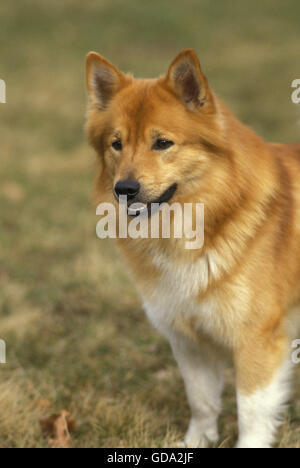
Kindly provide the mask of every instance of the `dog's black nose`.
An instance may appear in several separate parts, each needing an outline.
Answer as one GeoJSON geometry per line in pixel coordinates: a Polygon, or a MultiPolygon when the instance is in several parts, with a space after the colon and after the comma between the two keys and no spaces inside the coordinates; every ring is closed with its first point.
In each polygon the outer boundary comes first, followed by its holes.
{"type": "Polygon", "coordinates": [[[123,180],[118,182],[115,186],[115,192],[117,196],[117,197],[122,196],[126,196],[130,199],[131,199],[135,198],[138,194],[140,190],[141,187],[139,182],[135,180],[131,180],[127,179],[129,180],[123,180]]]}

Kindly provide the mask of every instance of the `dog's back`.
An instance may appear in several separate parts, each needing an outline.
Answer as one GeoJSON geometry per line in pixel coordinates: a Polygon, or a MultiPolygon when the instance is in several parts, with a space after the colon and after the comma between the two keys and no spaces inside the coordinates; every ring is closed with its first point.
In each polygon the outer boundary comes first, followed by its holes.
{"type": "Polygon", "coordinates": [[[300,143],[292,144],[283,144],[271,143],[270,145],[273,151],[279,155],[288,157],[290,156],[294,157],[299,160],[298,161],[300,164],[300,143]]]}

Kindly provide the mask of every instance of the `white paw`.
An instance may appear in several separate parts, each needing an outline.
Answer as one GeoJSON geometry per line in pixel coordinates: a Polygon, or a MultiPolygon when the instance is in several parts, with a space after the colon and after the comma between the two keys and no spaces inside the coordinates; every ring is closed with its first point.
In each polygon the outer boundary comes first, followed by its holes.
{"type": "Polygon", "coordinates": [[[199,434],[197,438],[186,437],[184,441],[182,441],[177,444],[177,448],[201,448],[205,449],[209,447],[210,443],[208,439],[207,439],[205,435],[201,435],[200,437],[199,434]]]}
{"type": "Polygon", "coordinates": [[[249,449],[253,448],[260,449],[269,449],[273,447],[267,442],[265,442],[265,443],[255,438],[244,438],[239,440],[236,446],[237,449],[249,449]]]}
{"type": "Polygon", "coordinates": [[[184,440],[182,443],[181,447],[190,448],[208,448],[211,444],[215,443],[219,440],[219,436],[216,422],[199,420],[192,418],[190,425],[184,440]]]}

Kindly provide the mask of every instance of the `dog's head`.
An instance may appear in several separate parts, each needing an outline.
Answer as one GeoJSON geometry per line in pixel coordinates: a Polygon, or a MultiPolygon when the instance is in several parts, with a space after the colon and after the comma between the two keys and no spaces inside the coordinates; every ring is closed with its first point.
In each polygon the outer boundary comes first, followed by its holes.
{"type": "Polygon", "coordinates": [[[199,193],[200,184],[203,188],[210,174],[215,173],[218,164],[220,170],[220,153],[225,150],[221,132],[222,123],[217,108],[216,100],[201,70],[199,61],[194,51],[185,49],[173,61],[166,75],[157,79],[149,80],[135,79],[129,75],[125,75],[103,57],[93,52],[87,56],[87,86],[89,98],[89,107],[87,129],[89,140],[100,156],[103,177],[99,180],[99,190],[105,190],[117,199],[121,195],[127,195],[129,204],[138,202],[146,204],[186,200],[195,192],[199,193]]]}

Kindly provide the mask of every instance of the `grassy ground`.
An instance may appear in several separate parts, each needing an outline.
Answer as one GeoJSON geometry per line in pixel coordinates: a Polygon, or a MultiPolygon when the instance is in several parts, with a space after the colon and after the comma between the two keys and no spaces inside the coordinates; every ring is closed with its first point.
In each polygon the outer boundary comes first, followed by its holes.
{"type": "MultiPolygon", "coordinates": [[[[67,408],[76,420],[77,428],[72,440],[75,447],[123,447],[164,446],[183,436],[189,416],[182,383],[168,346],[146,321],[137,296],[112,243],[97,240],[95,233],[96,218],[91,202],[91,190],[95,169],[95,158],[85,142],[83,130],[85,108],[84,61],[86,52],[96,49],[123,69],[141,76],[155,76],[165,71],[177,52],[182,48],[193,47],[199,53],[203,66],[215,89],[232,107],[237,114],[268,139],[293,142],[299,140],[300,107],[290,103],[291,81],[299,76],[299,26],[300,4],[298,0],[277,0],[212,2],[207,0],[179,0],[142,2],[138,0],[64,0],[21,0],[10,2],[0,2],[0,77],[7,82],[7,105],[0,105],[1,145],[0,192],[0,337],[7,341],[8,363],[0,366],[0,447],[47,447],[39,426],[39,420],[46,412],[37,401],[48,400],[47,414],[67,408]]],[[[221,421],[222,447],[233,447],[236,434],[236,414],[232,371],[228,369],[228,386],[225,393],[224,412],[221,421]]],[[[299,390],[282,432],[281,447],[300,447],[300,395],[299,390]]]]}

